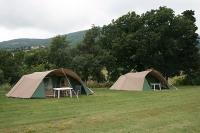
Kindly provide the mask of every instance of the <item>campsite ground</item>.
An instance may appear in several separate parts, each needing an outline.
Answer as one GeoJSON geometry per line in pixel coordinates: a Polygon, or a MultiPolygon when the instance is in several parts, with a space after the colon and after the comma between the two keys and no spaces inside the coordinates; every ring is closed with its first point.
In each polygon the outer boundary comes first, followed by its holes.
{"type": "Polygon", "coordinates": [[[150,92],[139,92],[117,91],[111,91],[107,89],[93,89],[96,93],[90,96],[81,96],[79,103],[75,98],[47,99],[14,99],[5,97],[5,91],[0,88],[0,132],[6,133],[7,132],[26,132],[30,133],[37,132],[90,132],[109,132],[113,133],[120,132],[183,132],[200,132],[200,86],[186,86],[184,87],[179,87],[179,90],[174,90],[150,92]]]}

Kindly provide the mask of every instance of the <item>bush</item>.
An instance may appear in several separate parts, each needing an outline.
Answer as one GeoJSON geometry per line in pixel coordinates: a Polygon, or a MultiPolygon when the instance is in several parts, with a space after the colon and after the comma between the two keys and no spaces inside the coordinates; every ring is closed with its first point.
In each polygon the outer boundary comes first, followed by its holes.
{"type": "Polygon", "coordinates": [[[192,72],[186,75],[184,75],[176,76],[170,79],[170,82],[175,85],[200,85],[200,70],[194,72],[192,72]]]}
{"type": "Polygon", "coordinates": [[[11,85],[8,83],[4,83],[6,84],[2,84],[0,87],[0,89],[7,92],[11,89],[11,85]]]}
{"type": "Polygon", "coordinates": [[[174,85],[184,85],[185,83],[185,79],[186,75],[182,75],[178,76],[174,76],[174,77],[169,79],[169,82],[174,85]]]}
{"type": "Polygon", "coordinates": [[[4,75],[3,70],[0,69],[0,83],[1,85],[4,81],[4,75]]]}
{"type": "Polygon", "coordinates": [[[110,88],[111,87],[113,83],[111,82],[98,83],[97,81],[91,81],[93,80],[87,82],[87,86],[90,88],[110,88]]]}
{"type": "Polygon", "coordinates": [[[185,78],[184,83],[186,85],[200,85],[200,70],[198,71],[197,71],[193,73],[188,74],[185,78]]]}

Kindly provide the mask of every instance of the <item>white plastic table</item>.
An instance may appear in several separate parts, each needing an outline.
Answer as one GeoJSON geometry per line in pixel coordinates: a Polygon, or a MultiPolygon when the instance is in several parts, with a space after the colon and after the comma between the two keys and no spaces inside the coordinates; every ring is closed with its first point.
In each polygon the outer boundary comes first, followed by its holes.
{"type": "Polygon", "coordinates": [[[153,86],[154,92],[155,90],[156,85],[159,86],[160,91],[161,89],[161,83],[151,83],[151,85],[153,86]]]}
{"type": "Polygon", "coordinates": [[[69,90],[71,99],[72,97],[72,89],[74,88],[68,87],[63,87],[59,88],[53,88],[54,92],[54,98],[56,94],[55,94],[57,90],[58,92],[58,98],[60,98],[60,92],[61,90],[65,90],[66,92],[66,96],[67,94],[67,90],[69,90]]]}

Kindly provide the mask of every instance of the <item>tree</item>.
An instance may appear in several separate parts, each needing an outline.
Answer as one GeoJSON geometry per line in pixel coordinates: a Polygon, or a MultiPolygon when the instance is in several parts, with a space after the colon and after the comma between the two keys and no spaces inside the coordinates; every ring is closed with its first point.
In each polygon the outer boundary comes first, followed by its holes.
{"type": "Polygon", "coordinates": [[[83,54],[89,54],[98,55],[100,48],[99,50],[99,45],[97,43],[99,38],[100,32],[100,27],[94,26],[93,24],[92,28],[87,31],[84,38],[82,43],[77,47],[80,53],[83,54]]]}
{"type": "Polygon", "coordinates": [[[4,75],[3,70],[0,69],[0,85],[4,83],[4,75]]]}
{"type": "Polygon", "coordinates": [[[39,49],[35,50],[32,50],[25,54],[24,57],[24,62],[27,66],[31,67],[29,66],[35,66],[41,64],[47,64],[48,62],[48,51],[45,49],[39,49]]]}
{"type": "Polygon", "coordinates": [[[87,31],[85,36],[83,42],[77,46],[77,56],[74,57],[72,63],[74,69],[81,75],[82,75],[82,78],[87,81],[88,80],[94,80],[100,82],[104,80],[102,73],[103,72],[101,72],[104,66],[102,65],[102,61],[100,56],[102,53],[101,48],[98,43],[98,41],[100,34],[100,27],[97,27],[93,25],[91,29],[87,31]]]}
{"type": "Polygon", "coordinates": [[[190,10],[189,11],[185,11],[180,15],[175,15],[173,10],[169,8],[165,7],[160,7],[159,9],[155,10],[148,11],[140,16],[134,12],[130,12],[114,21],[114,19],[111,24],[103,27],[100,34],[100,38],[98,43],[101,47],[103,49],[113,57],[114,62],[112,67],[116,69],[109,73],[116,73],[113,75],[120,75],[128,72],[134,69],[138,71],[144,70],[150,68],[154,68],[162,72],[167,78],[176,75],[180,74],[180,72],[190,73],[198,69],[199,65],[199,57],[197,45],[197,38],[198,34],[195,33],[197,29],[195,22],[194,12],[190,10]]]}
{"type": "Polygon", "coordinates": [[[1,77],[1,81],[13,83],[17,81],[19,77],[19,67],[17,63],[15,62],[14,58],[14,54],[8,51],[0,50],[0,68],[2,76],[1,77]]]}
{"type": "Polygon", "coordinates": [[[192,22],[196,22],[196,18],[194,17],[195,13],[193,10],[187,10],[185,11],[181,14],[192,22]]]}
{"type": "Polygon", "coordinates": [[[79,74],[84,81],[88,81],[90,76],[91,76],[91,72],[90,68],[91,68],[92,61],[91,61],[93,57],[89,54],[86,54],[82,55],[78,55],[74,57],[71,64],[72,64],[72,67],[74,70],[75,71],[79,74]]]}
{"type": "MultiPolygon", "coordinates": [[[[198,52],[199,50],[197,46],[198,44],[198,35],[196,32],[197,28],[195,24],[194,13],[187,13],[189,11],[185,11],[181,14],[184,14],[175,17],[172,25],[172,35],[174,36],[175,44],[177,48],[176,54],[178,57],[179,61],[175,63],[180,63],[179,69],[183,71],[184,73],[188,74],[197,70],[198,68],[199,70],[199,54],[198,52]],[[191,16],[189,16],[189,14],[193,15],[191,16]]],[[[191,12],[190,10],[189,12],[191,12]]]]}
{"type": "Polygon", "coordinates": [[[52,40],[50,47],[49,55],[49,59],[50,63],[54,64],[58,67],[70,67],[70,63],[72,59],[70,51],[71,51],[71,50],[68,44],[69,44],[67,40],[66,42],[66,36],[63,36],[59,35],[55,37],[52,40]]]}

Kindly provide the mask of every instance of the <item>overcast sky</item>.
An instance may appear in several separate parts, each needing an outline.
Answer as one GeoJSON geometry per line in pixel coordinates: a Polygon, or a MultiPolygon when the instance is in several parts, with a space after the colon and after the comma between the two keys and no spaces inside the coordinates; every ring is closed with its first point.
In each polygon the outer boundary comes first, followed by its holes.
{"type": "MultiPolygon", "coordinates": [[[[191,9],[195,11],[195,16],[197,20],[196,25],[200,28],[200,0],[0,0],[0,41],[3,41],[18,38],[46,38],[54,36],[58,34],[64,34],[81,30],[88,29],[94,24],[100,26],[110,23],[112,19],[115,19],[125,14],[130,11],[134,11],[139,14],[143,13],[151,9],[156,9],[160,6],[166,6],[173,9],[177,15],[186,10],[191,9]]],[[[196,32],[200,33],[200,29],[196,32]]]]}

